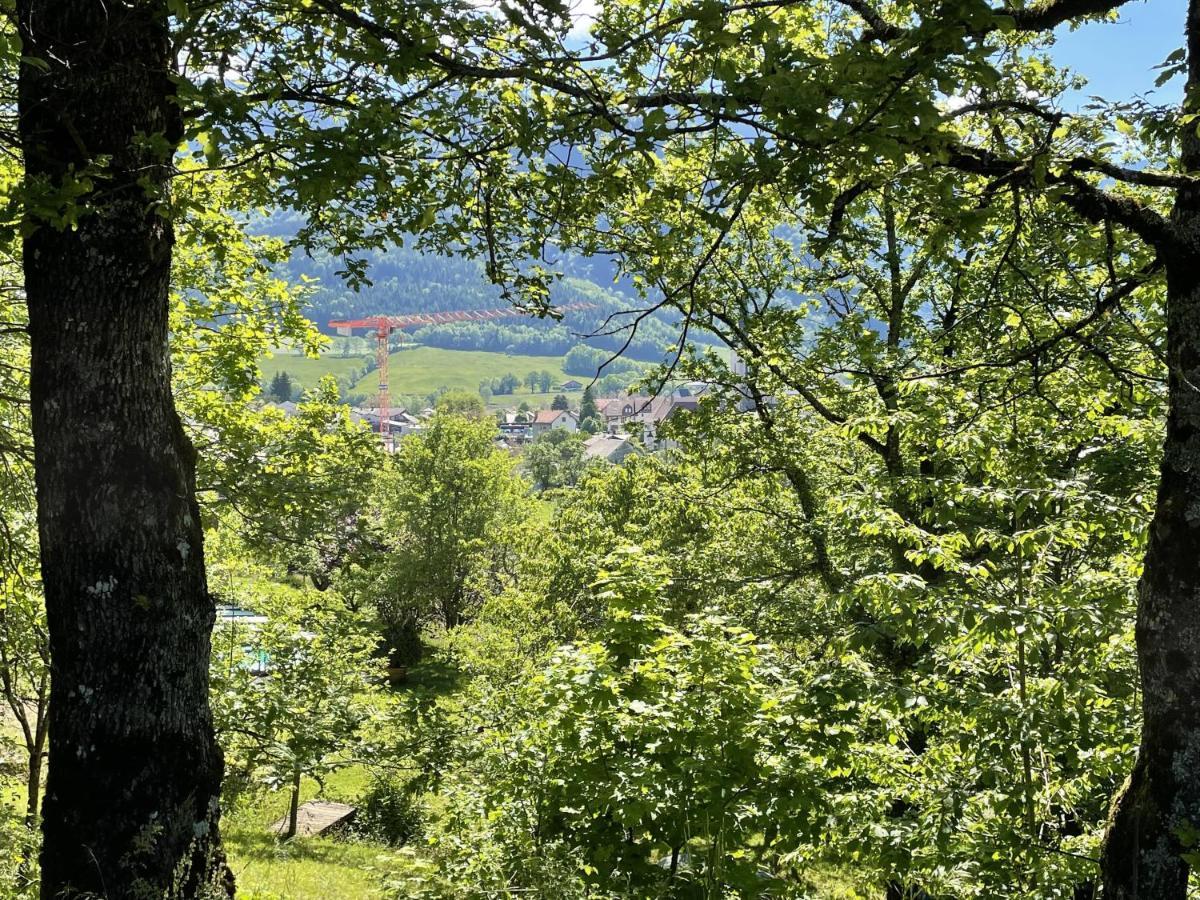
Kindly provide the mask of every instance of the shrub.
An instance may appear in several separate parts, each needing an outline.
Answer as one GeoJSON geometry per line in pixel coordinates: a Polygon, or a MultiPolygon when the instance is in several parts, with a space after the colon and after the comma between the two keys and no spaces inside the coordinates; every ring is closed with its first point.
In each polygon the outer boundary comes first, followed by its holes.
{"type": "Polygon", "coordinates": [[[394,847],[403,846],[412,842],[421,835],[424,822],[424,813],[413,783],[393,777],[377,778],[360,801],[354,824],[354,831],[361,836],[394,847]]]}

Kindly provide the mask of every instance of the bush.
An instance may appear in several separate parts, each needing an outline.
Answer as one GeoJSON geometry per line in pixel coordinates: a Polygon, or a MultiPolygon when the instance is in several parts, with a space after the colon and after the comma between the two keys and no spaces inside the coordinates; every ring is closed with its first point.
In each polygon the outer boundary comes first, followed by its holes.
{"type": "Polygon", "coordinates": [[[354,831],[361,836],[394,847],[403,846],[412,842],[421,835],[424,822],[424,814],[413,783],[393,777],[376,779],[360,801],[354,823],[354,831]]]}

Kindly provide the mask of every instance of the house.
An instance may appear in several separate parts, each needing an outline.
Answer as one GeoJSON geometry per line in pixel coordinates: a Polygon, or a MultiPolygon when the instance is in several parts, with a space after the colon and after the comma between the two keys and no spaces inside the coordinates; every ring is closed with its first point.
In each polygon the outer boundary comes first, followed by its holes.
{"type": "MultiPolygon", "coordinates": [[[[420,430],[424,427],[419,419],[404,409],[389,410],[387,433],[396,436],[405,436],[420,430]]],[[[365,423],[369,429],[376,432],[380,431],[380,413],[378,409],[373,407],[352,409],[350,415],[353,420],[365,423]]]]}
{"type": "Polygon", "coordinates": [[[633,396],[600,399],[596,400],[597,409],[605,424],[606,430],[613,432],[620,430],[620,426],[639,417],[648,406],[652,398],[644,395],[631,395],[633,396]]]}
{"type": "Polygon", "coordinates": [[[679,390],[670,394],[653,396],[637,395],[620,398],[597,400],[597,408],[605,423],[605,430],[611,433],[626,431],[641,435],[647,448],[652,450],[666,447],[669,442],[659,442],[657,438],[658,429],[667,419],[681,410],[690,411],[698,408],[700,398],[691,390],[679,390]]]}
{"type": "Polygon", "coordinates": [[[578,415],[570,410],[538,410],[530,426],[530,434],[535,437],[556,428],[563,428],[569,431],[574,432],[578,430],[578,415]]]}
{"type": "Polygon", "coordinates": [[[658,433],[660,428],[668,419],[682,411],[695,411],[699,406],[699,399],[693,395],[681,396],[675,393],[665,396],[655,397],[640,417],[643,439],[646,446],[653,450],[665,449],[676,446],[675,442],[659,439],[658,433]]]}
{"type": "Polygon", "coordinates": [[[618,464],[631,454],[638,454],[642,452],[633,442],[628,434],[619,434],[599,433],[587,439],[584,443],[583,453],[585,461],[602,460],[609,463],[618,464]]]}
{"type": "Polygon", "coordinates": [[[572,379],[564,382],[558,386],[558,390],[563,391],[578,391],[582,390],[584,386],[580,381],[572,379]]]}

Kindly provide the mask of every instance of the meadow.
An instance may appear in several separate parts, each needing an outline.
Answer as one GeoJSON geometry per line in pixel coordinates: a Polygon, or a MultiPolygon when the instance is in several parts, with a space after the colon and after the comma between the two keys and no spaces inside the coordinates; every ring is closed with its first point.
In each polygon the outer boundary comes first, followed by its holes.
{"type": "MultiPolygon", "coordinates": [[[[476,392],[481,381],[499,378],[510,373],[522,379],[529,371],[550,371],[555,385],[549,393],[531,392],[523,385],[513,394],[494,396],[488,403],[490,408],[515,407],[524,402],[533,407],[548,407],[555,394],[564,393],[575,407],[579,404],[580,392],[559,392],[557,386],[567,380],[585,380],[562,371],[562,357],[507,354],[498,352],[453,350],[414,345],[392,353],[389,358],[390,393],[394,397],[427,396],[442,388],[476,392]]],[[[315,359],[281,351],[260,360],[265,383],[269,382],[280,371],[286,372],[302,389],[312,389],[324,375],[332,375],[340,381],[346,394],[372,396],[378,391],[378,373],[373,371],[354,381],[349,380],[364,368],[368,360],[365,356],[343,356],[336,347],[315,359]]]]}

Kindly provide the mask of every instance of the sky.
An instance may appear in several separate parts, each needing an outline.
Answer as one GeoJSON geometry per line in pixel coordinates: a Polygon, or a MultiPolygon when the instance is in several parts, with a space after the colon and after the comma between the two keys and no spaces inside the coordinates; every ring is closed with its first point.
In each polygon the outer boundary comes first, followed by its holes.
{"type": "Polygon", "coordinates": [[[1152,96],[1154,102],[1180,101],[1182,94],[1182,79],[1178,78],[1161,89],[1155,89],[1154,82],[1159,73],[1153,70],[1172,51],[1182,46],[1187,0],[1136,0],[1121,7],[1119,23],[1093,23],[1084,25],[1072,32],[1065,26],[1059,29],[1053,55],[1056,62],[1088,77],[1089,86],[1083,93],[1083,99],[1090,95],[1099,95],[1109,99],[1120,99],[1156,91],[1152,96]]]}

